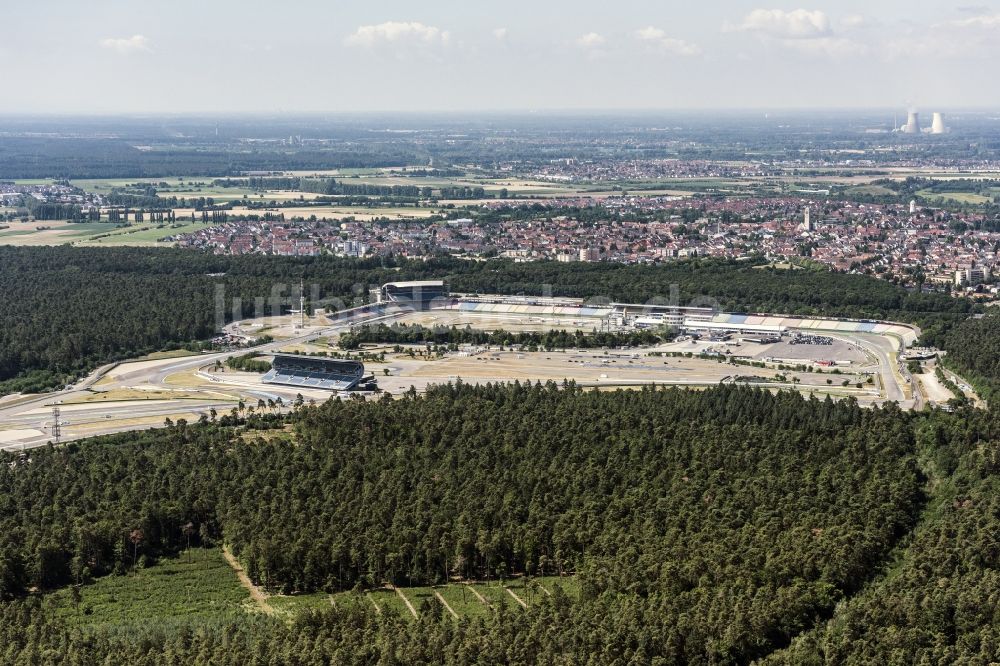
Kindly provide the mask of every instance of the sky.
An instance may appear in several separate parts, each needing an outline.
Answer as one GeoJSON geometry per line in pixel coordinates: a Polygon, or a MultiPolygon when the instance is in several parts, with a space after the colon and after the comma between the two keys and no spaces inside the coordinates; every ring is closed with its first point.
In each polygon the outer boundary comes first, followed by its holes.
{"type": "Polygon", "coordinates": [[[371,111],[465,111],[863,108],[994,109],[1000,106],[997,64],[1000,60],[1000,0],[929,3],[923,0],[852,0],[780,3],[761,0],[503,0],[380,0],[376,2],[333,0],[35,0],[4,3],[0,44],[0,113],[325,113],[371,111]]]}

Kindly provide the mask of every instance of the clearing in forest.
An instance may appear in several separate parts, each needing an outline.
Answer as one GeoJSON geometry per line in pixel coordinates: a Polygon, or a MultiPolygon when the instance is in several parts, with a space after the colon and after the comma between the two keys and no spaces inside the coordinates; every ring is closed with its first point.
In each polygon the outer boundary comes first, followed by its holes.
{"type": "Polygon", "coordinates": [[[544,577],[538,577],[533,579],[542,590],[550,595],[554,592],[556,586],[560,587],[571,599],[575,601],[579,599],[580,591],[579,581],[573,576],[548,576],[544,577]]]}
{"type": "Polygon", "coordinates": [[[520,607],[499,582],[494,581],[487,583],[476,583],[471,587],[482,595],[492,608],[497,609],[502,606],[506,606],[510,609],[520,609],[520,607]]]}
{"type": "Polygon", "coordinates": [[[418,618],[418,614],[414,606],[401,589],[391,585],[387,586],[396,593],[414,619],[418,618]]]}
{"type": "Polygon", "coordinates": [[[468,585],[458,584],[444,586],[437,589],[438,593],[446,600],[448,604],[459,616],[472,618],[486,615],[489,611],[488,607],[480,600],[468,585]]]}
{"type": "Polygon", "coordinates": [[[243,605],[248,595],[239,584],[219,549],[195,549],[181,556],[162,559],[150,568],[138,568],[123,575],[104,576],[78,588],[79,596],[75,603],[72,588],[66,588],[46,596],[52,604],[53,616],[69,625],[97,628],[116,628],[131,632],[152,626],[162,628],[237,618],[244,615],[243,605]]]}
{"type": "Polygon", "coordinates": [[[413,619],[413,615],[401,597],[395,590],[386,587],[375,589],[368,592],[368,596],[379,608],[383,612],[391,612],[407,619],[413,619]]]}

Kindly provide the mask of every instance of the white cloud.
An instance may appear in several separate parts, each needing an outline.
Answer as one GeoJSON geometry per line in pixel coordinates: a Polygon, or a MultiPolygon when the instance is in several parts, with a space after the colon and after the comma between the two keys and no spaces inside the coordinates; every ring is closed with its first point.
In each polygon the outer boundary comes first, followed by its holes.
{"type": "Polygon", "coordinates": [[[577,38],[576,43],[579,46],[583,48],[596,48],[604,45],[607,41],[605,37],[595,32],[589,32],[577,38]]]}
{"type": "Polygon", "coordinates": [[[684,40],[670,37],[667,36],[664,30],[651,26],[636,31],[635,35],[637,39],[667,53],[683,56],[693,56],[701,54],[701,48],[696,44],[691,43],[684,40]]]}
{"type": "Polygon", "coordinates": [[[884,48],[885,57],[890,60],[899,59],[911,59],[917,56],[924,58],[941,59],[970,59],[989,58],[994,59],[1000,55],[997,36],[1000,29],[1000,14],[982,14],[931,25],[913,27],[903,34],[887,42],[884,48]]]}
{"type": "MultiPolygon", "coordinates": [[[[727,32],[743,32],[755,35],[764,45],[775,45],[808,56],[839,58],[866,55],[872,50],[864,43],[855,39],[836,34],[829,17],[820,10],[811,11],[802,8],[789,11],[774,9],[755,9],[745,16],[739,25],[725,24],[722,29],[727,32]]],[[[850,33],[863,29],[867,20],[861,15],[850,15],[839,24],[850,33]]]]}
{"type": "Polygon", "coordinates": [[[806,55],[835,57],[858,56],[867,54],[869,50],[867,46],[851,39],[835,37],[825,37],[823,38],[805,40],[799,39],[782,40],[782,45],[806,55]]]}
{"type": "Polygon", "coordinates": [[[372,47],[382,43],[409,43],[431,45],[443,45],[448,43],[450,39],[449,32],[418,22],[403,22],[389,21],[380,24],[359,26],[346,40],[347,45],[355,46],[372,47]]]}
{"type": "Polygon", "coordinates": [[[826,14],[819,10],[810,11],[803,9],[788,11],[777,9],[755,9],[745,16],[741,24],[734,26],[726,26],[727,31],[749,32],[784,39],[809,39],[826,37],[832,34],[830,21],[826,14]]]}
{"type": "Polygon", "coordinates": [[[139,33],[130,37],[124,38],[107,38],[100,41],[100,45],[104,48],[124,54],[138,52],[147,52],[151,51],[148,39],[139,33]]]}
{"type": "Polygon", "coordinates": [[[665,38],[667,34],[663,30],[649,25],[648,27],[637,30],[635,34],[638,39],[645,41],[657,41],[665,38]]]}
{"type": "Polygon", "coordinates": [[[958,28],[964,28],[987,29],[1000,28],[1000,14],[985,14],[953,21],[948,25],[958,28]]]}
{"type": "Polygon", "coordinates": [[[841,22],[842,26],[850,30],[860,28],[867,26],[868,22],[865,16],[857,14],[846,16],[841,22]]]}
{"type": "Polygon", "coordinates": [[[983,5],[964,5],[956,8],[956,12],[957,11],[961,13],[972,14],[983,14],[989,11],[989,8],[983,5]]]}
{"type": "Polygon", "coordinates": [[[495,38],[499,41],[503,41],[507,39],[508,33],[508,29],[504,27],[493,29],[492,33],[495,38]]]}

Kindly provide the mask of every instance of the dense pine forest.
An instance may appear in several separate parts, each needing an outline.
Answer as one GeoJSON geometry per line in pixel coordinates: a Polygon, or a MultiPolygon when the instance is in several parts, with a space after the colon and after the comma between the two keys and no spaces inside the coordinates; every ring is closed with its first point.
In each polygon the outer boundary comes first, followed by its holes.
{"type": "Polygon", "coordinates": [[[427,344],[441,346],[455,346],[463,344],[509,346],[549,350],[573,348],[597,348],[650,345],[674,338],[670,330],[658,331],[641,330],[626,333],[592,332],[557,330],[541,332],[509,332],[502,329],[485,330],[454,326],[429,328],[424,326],[395,323],[390,325],[383,324],[358,326],[340,336],[337,343],[342,349],[354,350],[367,343],[406,344],[427,344]]]}
{"type": "MultiPolygon", "coordinates": [[[[944,334],[973,311],[971,302],[939,294],[917,294],[877,279],[818,270],[783,271],[718,260],[696,260],[653,266],[631,266],[607,263],[571,264],[552,262],[518,263],[504,261],[472,262],[448,258],[425,261],[245,256],[214,256],[198,252],[143,248],[0,248],[0,291],[5,297],[0,312],[0,393],[38,390],[58,385],[103,363],[206,340],[216,333],[220,321],[277,312],[297,302],[299,280],[306,281],[310,305],[338,309],[364,303],[369,288],[390,280],[445,278],[457,292],[541,295],[546,290],[555,295],[632,302],[716,303],[725,310],[855,317],[907,321],[922,325],[926,342],[962,349],[969,336],[982,337],[974,327],[963,328],[951,338],[944,334]]],[[[957,371],[971,370],[985,382],[997,372],[987,356],[977,360],[960,353],[954,357],[957,371]]]]}
{"type": "Polygon", "coordinates": [[[892,566],[841,607],[832,618],[796,639],[788,650],[776,652],[766,664],[792,664],[887,663],[988,664],[1000,661],[1000,620],[997,616],[997,600],[1000,596],[1000,550],[997,543],[1000,524],[1000,422],[984,412],[968,412],[960,418],[928,419],[916,427],[918,450],[922,452],[933,489],[922,520],[893,559],[892,566]]]}
{"type": "Polygon", "coordinates": [[[0,662],[17,664],[62,663],[399,663],[733,664],[765,659],[780,663],[946,663],[999,657],[1000,639],[992,613],[1000,554],[992,537],[1000,527],[995,480],[1000,422],[984,411],[905,413],[892,406],[865,410],[854,404],[730,386],[698,392],[664,388],[604,393],[550,385],[444,386],[397,400],[332,402],[284,416],[256,416],[243,426],[223,422],[120,435],[32,452],[29,461],[9,454],[0,463],[0,611],[0,662]],[[332,608],[287,622],[263,618],[128,633],[67,628],[49,611],[46,591],[147,565],[184,548],[189,538],[197,545],[227,543],[257,584],[274,591],[367,589],[381,584],[434,584],[448,579],[572,573],[580,582],[580,599],[553,594],[514,617],[507,611],[459,623],[432,607],[415,622],[363,608],[332,608]]]}
{"type": "Polygon", "coordinates": [[[212,338],[218,331],[219,320],[287,312],[289,304],[297,301],[300,278],[317,285],[322,295],[339,300],[331,305],[336,309],[357,304],[355,285],[378,284],[399,273],[376,263],[330,260],[312,263],[264,257],[219,257],[195,252],[133,248],[4,248],[0,248],[0,293],[5,294],[0,314],[0,392],[37,390],[74,377],[104,363],[212,338]]]}
{"type": "Polygon", "coordinates": [[[955,325],[944,337],[942,345],[948,352],[944,362],[955,371],[961,373],[975,385],[982,397],[991,403],[1000,395],[1000,314],[992,313],[981,318],[965,319],[955,325]]]}

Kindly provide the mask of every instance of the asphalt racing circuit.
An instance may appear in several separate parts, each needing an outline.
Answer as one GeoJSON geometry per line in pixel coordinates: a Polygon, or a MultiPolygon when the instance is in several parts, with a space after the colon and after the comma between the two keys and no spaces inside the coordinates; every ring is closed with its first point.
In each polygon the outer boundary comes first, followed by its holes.
{"type": "Polygon", "coordinates": [[[52,440],[52,406],[59,406],[61,439],[65,441],[91,436],[162,426],[166,418],[195,420],[214,410],[220,415],[229,412],[242,401],[254,407],[259,399],[276,401],[279,397],[285,405],[291,405],[300,393],[306,399],[321,401],[330,397],[330,393],[262,384],[238,373],[224,380],[199,372],[231,357],[249,353],[267,354],[289,346],[340,333],[359,323],[383,319],[384,315],[361,310],[356,313],[349,312],[332,322],[307,327],[289,337],[258,346],[230,351],[167,359],[129,362],[105,366],[76,384],[57,392],[26,396],[10,396],[0,399],[0,449],[14,450],[42,445],[52,440]]]}
{"type": "MultiPolygon", "coordinates": [[[[823,397],[854,398],[867,406],[893,400],[902,407],[919,409],[927,402],[947,399],[931,374],[910,378],[900,357],[901,348],[911,344],[919,332],[899,325],[859,328],[836,321],[781,318],[788,332],[779,342],[736,338],[725,340],[685,339],[641,349],[605,349],[534,351],[463,346],[459,351],[431,355],[424,345],[366,345],[366,370],[374,374],[381,390],[394,394],[456,380],[472,383],[508,381],[570,381],[602,391],[650,384],[699,387],[738,382],[773,390],[789,388],[823,397]]],[[[61,441],[164,425],[165,419],[196,421],[204,415],[229,413],[242,402],[246,407],[287,410],[300,394],[305,401],[325,402],[332,392],[261,383],[259,374],[217,368],[229,357],[251,353],[265,357],[278,351],[308,353],[339,351],[336,338],[355,325],[380,322],[530,331],[560,329],[590,331],[607,322],[552,309],[518,307],[516,312],[473,312],[454,307],[418,312],[400,308],[360,308],[329,318],[322,315],[309,318],[301,328],[293,316],[239,322],[226,328],[253,338],[267,332],[275,341],[231,351],[127,362],[106,366],[64,390],[38,395],[17,395],[0,398],[0,449],[19,450],[53,442],[53,406],[58,407],[61,441]]]]}

